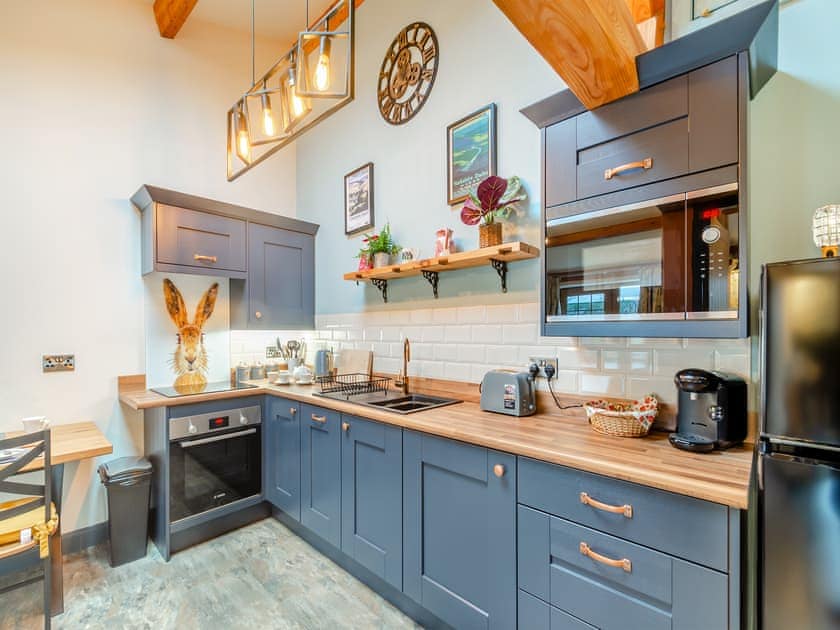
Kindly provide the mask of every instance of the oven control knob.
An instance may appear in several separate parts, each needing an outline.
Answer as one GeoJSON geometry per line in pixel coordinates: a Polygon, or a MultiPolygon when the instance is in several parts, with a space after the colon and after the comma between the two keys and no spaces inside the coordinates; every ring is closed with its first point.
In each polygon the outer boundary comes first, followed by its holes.
{"type": "Polygon", "coordinates": [[[249,421],[248,422],[248,418],[243,414],[240,414],[240,416],[239,421],[241,425],[247,425],[249,421]]]}
{"type": "Polygon", "coordinates": [[[191,434],[195,434],[199,431],[198,430],[196,426],[190,422],[189,426],[188,427],[188,432],[191,434]]]}

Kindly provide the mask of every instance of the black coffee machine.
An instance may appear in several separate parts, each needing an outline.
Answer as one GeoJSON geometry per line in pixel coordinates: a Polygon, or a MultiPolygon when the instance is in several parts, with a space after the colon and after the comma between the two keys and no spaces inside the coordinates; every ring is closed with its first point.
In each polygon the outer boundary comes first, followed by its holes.
{"type": "Polygon", "coordinates": [[[677,432],[670,434],[669,439],[672,445],[681,449],[699,452],[707,452],[717,449],[726,449],[745,440],[747,429],[747,386],[745,381],[738,377],[718,372],[711,372],[693,368],[682,370],[675,375],[675,382],[678,392],[677,432]]]}

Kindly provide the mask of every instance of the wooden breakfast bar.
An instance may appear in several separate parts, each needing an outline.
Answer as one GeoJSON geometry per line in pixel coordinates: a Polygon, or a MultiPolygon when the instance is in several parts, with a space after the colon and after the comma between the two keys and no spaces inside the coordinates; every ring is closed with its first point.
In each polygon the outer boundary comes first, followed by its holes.
{"type": "MultiPolygon", "coordinates": [[[[51,426],[51,471],[52,485],[54,489],[53,500],[59,513],[58,529],[50,539],[50,553],[52,572],[52,614],[57,615],[63,613],[63,562],[61,534],[62,530],[62,509],[64,464],[113,453],[113,447],[93,421],[70,423],[51,426]]],[[[43,469],[43,458],[39,458],[23,468],[21,472],[29,472],[43,469]]],[[[23,432],[8,432],[4,437],[13,437],[23,432]]]]}

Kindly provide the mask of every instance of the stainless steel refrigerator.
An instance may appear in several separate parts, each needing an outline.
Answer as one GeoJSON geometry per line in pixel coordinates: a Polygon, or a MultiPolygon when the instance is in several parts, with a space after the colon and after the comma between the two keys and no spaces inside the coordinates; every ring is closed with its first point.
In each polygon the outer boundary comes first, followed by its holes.
{"type": "Polygon", "coordinates": [[[762,334],[761,417],[758,474],[759,487],[760,575],[759,583],[760,621],[765,630],[818,629],[840,629],[840,258],[830,258],[765,265],[762,276],[762,334]]]}

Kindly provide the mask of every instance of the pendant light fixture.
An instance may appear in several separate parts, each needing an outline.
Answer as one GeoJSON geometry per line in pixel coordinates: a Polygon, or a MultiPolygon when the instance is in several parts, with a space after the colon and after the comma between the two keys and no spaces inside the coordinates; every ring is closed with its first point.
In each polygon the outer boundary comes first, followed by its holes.
{"type": "MultiPolygon", "coordinates": [[[[317,28],[301,32],[298,39],[297,54],[298,95],[317,98],[339,98],[347,96],[349,92],[350,66],[350,57],[346,52],[350,38],[349,30],[330,30],[331,21],[336,22],[341,6],[339,2],[314,23],[317,28]]],[[[307,24],[308,22],[308,0],[307,1],[307,24]]]]}
{"type": "Polygon", "coordinates": [[[255,76],[255,2],[251,1],[251,86],[227,112],[227,180],[232,181],[255,166],[354,99],[354,73],[355,3],[360,0],[338,0],[310,26],[307,1],[307,25],[291,48],[260,78],[255,76]]]}

